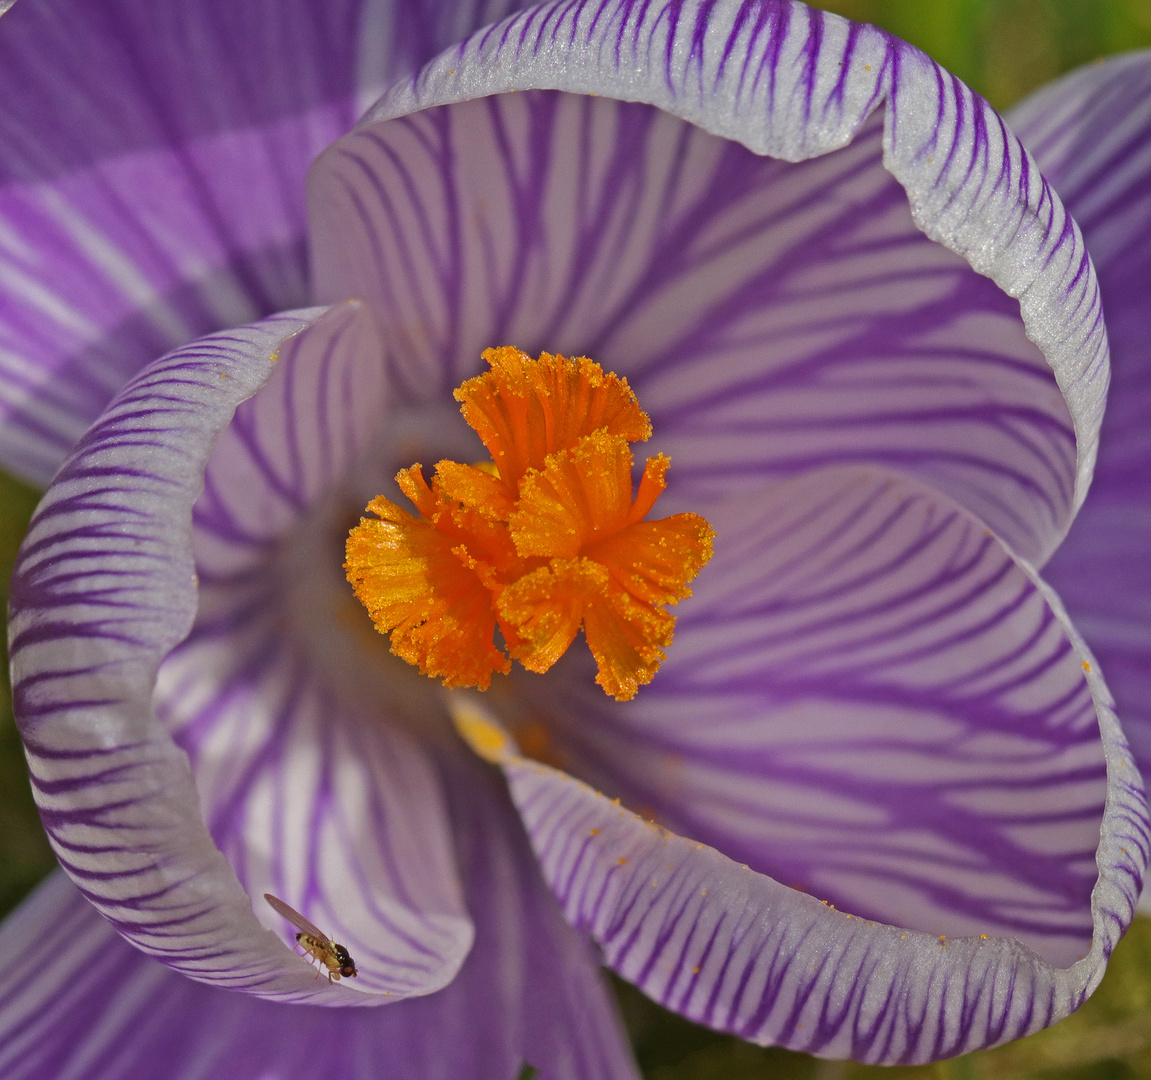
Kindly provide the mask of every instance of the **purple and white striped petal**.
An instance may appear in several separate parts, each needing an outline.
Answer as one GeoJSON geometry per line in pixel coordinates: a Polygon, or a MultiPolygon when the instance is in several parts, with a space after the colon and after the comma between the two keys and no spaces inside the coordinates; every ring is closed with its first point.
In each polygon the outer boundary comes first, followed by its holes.
{"type": "Polygon", "coordinates": [[[491,890],[486,907],[475,909],[483,940],[496,936],[500,963],[492,963],[477,949],[453,984],[440,993],[371,1013],[282,1004],[236,994],[188,980],[157,964],[123,941],[61,873],[50,878],[0,930],[0,1073],[8,1080],[185,1080],[192,1075],[232,1080],[366,1080],[386,1070],[387,1080],[426,1080],[430,1077],[514,1077],[525,1058],[556,1080],[634,1080],[635,1074],[606,990],[582,940],[566,925],[538,876],[525,842],[501,838],[490,848],[492,867],[506,873],[476,879],[491,890]],[[548,907],[524,902],[536,892],[548,907]]]}
{"type": "Polygon", "coordinates": [[[147,0],[36,0],[13,9],[0,27],[0,465],[34,482],[45,483],[115,391],[146,362],[197,336],[308,302],[303,185],[306,167],[321,149],[346,131],[391,78],[409,73],[446,45],[517,6],[513,0],[334,0],[330,2],[191,0],[158,8],[147,0]]]}
{"type": "MultiPolygon", "coordinates": [[[[386,403],[378,338],[364,305],[349,302],[284,344],[268,383],[243,404],[213,446],[192,518],[199,608],[190,635],[162,663],[155,696],[157,712],[189,756],[208,827],[250,896],[273,892],[347,947],[361,969],[357,987],[420,993],[457,966],[472,940],[460,893],[441,786],[423,747],[393,723],[396,710],[387,693],[364,690],[379,656],[361,656],[349,623],[382,653],[382,640],[358,625],[365,619],[340,572],[343,534],[363,503],[353,496],[343,505],[344,486],[377,438],[386,403]]],[[[267,925],[281,923],[261,907],[267,925]]]]}
{"type": "Polygon", "coordinates": [[[475,945],[455,981],[443,991],[372,1015],[394,1024],[386,1036],[403,1046],[401,1023],[406,1012],[418,1032],[437,1032],[433,1053],[424,1052],[424,1073],[412,1068],[412,1080],[426,1080],[429,1062],[434,1062],[440,1077],[517,1077],[523,1061],[538,1067],[541,1076],[585,1080],[637,1080],[637,1073],[612,995],[605,984],[597,949],[565,920],[544,879],[501,779],[457,743],[439,759],[450,803],[461,869],[476,930],[475,945]]]}
{"type": "Polygon", "coordinates": [[[842,467],[778,483],[753,499],[707,509],[717,549],[678,618],[675,643],[652,686],[622,707],[590,692],[583,659],[546,687],[519,679],[526,706],[512,717],[545,760],[595,787],[515,754],[500,759],[547,877],[573,923],[592,932],[610,965],[658,1000],[689,1017],[761,1042],[887,1064],[929,1061],[1024,1035],[1072,1011],[1096,984],[1115,941],[1131,918],[1150,844],[1143,791],[1102,683],[1050,592],[977,520],[949,500],[896,474],[842,467]]]}
{"type": "Polygon", "coordinates": [[[480,350],[494,344],[587,354],[631,380],[675,462],[673,484],[715,491],[844,461],[874,462],[913,473],[964,503],[1031,561],[1043,560],[1063,536],[1089,479],[1107,377],[1106,350],[1095,280],[1079,234],[1014,136],[987,105],[922,54],[872,28],[779,0],[647,4],[632,0],[541,4],[477,35],[389,91],[359,127],[321,156],[308,179],[317,296],[363,296],[377,311],[395,378],[411,403],[439,395],[478,369],[480,350]]]}
{"type": "Polygon", "coordinates": [[[1151,52],[1142,52],[1084,68],[1026,100],[1009,118],[1081,226],[1098,272],[1113,361],[1113,379],[1092,491],[1072,530],[1044,572],[1100,660],[1136,758],[1145,775],[1151,774],[1151,579],[1146,564],[1151,535],[1151,265],[1151,52]]]}
{"type": "MultiPolygon", "coordinates": [[[[358,982],[373,994],[319,982],[278,936],[260,927],[234,869],[213,843],[201,807],[224,838],[239,820],[269,847],[252,852],[241,868],[246,878],[278,881],[307,908],[317,895],[314,874],[332,869],[308,849],[291,865],[269,841],[286,820],[274,783],[250,769],[252,805],[229,816],[219,801],[237,794],[236,779],[222,762],[198,791],[187,755],[153,711],[157,667],[191,628],[197,601],[192,545],[192,506],[202,487],[212,445],[238,405],[270,378],[279,355],[284,373],[272,382],[277,395],[309,388],[292,370],[312,368],[349,390],[349,373],[379,369],[373,320],[360,304],[330,310],[287,314],[201,340],[155,363],[130,384],[87,435],[57,478],[33,520],[13,577],[11,635],[14,700],[41,814],[61,862],[91,900],[133,943],[186,975],[265,996],[337,1004],[379,1002],[437,989],[450,981],[470,946],[471,925],[449,883],[436,892],[442,903],[412,914],[413,903],[428,895],[383,897],[375,910],[365,910],[363,886],[339,928],[373,927],[375,949],[395,951],[358,982]]],[[[286,702],[276,667],[264,676],[280,696],[246,713],[254,729],[274,718],[284,722],[271,748],[293,763],[284,778],[313,777],[313,792],[337,778],[354,786],[329,804],[312,839],[344,852],[331,834],[372,801],[369,784],[396,765],[369,754],[350,768],[346,762],[362,750],[335,724],[321,763],[332,771],[315,780],[317,743],[308,743],[301,762],[298,737],[313,729],[323,702],[307,692],[286,702]]],[[[414,833],[398,830],[396,843],[425,843],[429,880],[448,860],[436,846],[434,817],[414,833]]],[[[192,751],[207,757],[224,749],[206,717],[199,731],[183,732],[192,751]]],[[[353,422],[327,458],[334,464],[362,428],[353,422]]],[[[231,733],[230,751],[242,772],[242,728],[231,733]]],[[[366,411],[380,402],[367,392],[349,397],[366,411]]],[[[411,814],[436,806],[433,788],[411,814]]],[[[290,423],[274,430],[307,436],[304,426],[290,423]]],[[[419,754],[408,753],[402,760],[419,773],[419,754]]],[[[278,924],[260,900],[260,917],[278,924]]],[[[380,386],[366,373],[360,387],[380,386]]],[[[209,707],[236,704],[223,697],[209,707]]]]}

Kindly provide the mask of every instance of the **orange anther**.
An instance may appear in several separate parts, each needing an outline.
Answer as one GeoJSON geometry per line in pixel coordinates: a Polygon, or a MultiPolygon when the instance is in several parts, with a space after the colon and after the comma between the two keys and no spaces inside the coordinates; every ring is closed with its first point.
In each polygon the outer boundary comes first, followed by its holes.
{"type": "Polygon", "coordinates": [[[391,634],[392,651],[446,685],[488,687],[492,673],[509,671],[508,657],[494,642],[498,625],[509,654],[531,671],[544,672],[560,658],[581,628],[600,669],[596,681],[617,700],[628,700],[656,674],[675,623],[667,607],[690,595],[689,583],[711,556],[713,534],[705,519],[690,513],[655,521],[643,520],[664,488],[669,460],[662,454],[648,460],[637,492],[632,490],[630,442],[648,438],[652,429],[625,380],[604,372],[591,360],[542,354],[538,361],[508,346],[483,353],[492,368],[455,391],[466,420],[477,432],[494,459],[487,467],[440,461],[429,486],[418,465],[401,471],[396,481],[421,515],[417,518],[380,496],[347,538],[345,571],[380,632],[391,634]]]}

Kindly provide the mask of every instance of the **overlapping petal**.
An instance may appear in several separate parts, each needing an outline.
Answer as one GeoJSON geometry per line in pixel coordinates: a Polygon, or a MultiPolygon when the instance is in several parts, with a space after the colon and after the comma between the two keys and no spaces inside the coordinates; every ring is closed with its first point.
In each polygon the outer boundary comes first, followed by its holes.
{"type": "Polygon", "coordinates": [[[916,473],[976,511],[1028,559],[1042,560],[1065,531],[1089,476],[1106,380],[1106,350],[1095,283],[1079,234],[1018,143],[989,107],[924,56],[874,30],[795,4],[726,2],[662,6],[588,2],[541,5],[477,35],[389,92],[356,132],[325,152],[310,176],[316,284],[321,299],[358,294],[377,308],[395,377],[409,402],[442,393],[474,371],[479,352],[494,341],[588,355],[629,378],[676,463],[676,482],[704,491],[844,461],[873,461],[916,473]]]}
{"type": "Polygon", "coordinates": [[[338,0],[332,3],[232,3],[227,0],[199,0],[161,7],[141,0],[89,4],[72,0],[41,0],[12,9],[0,29],[0,438],[0,464],[34,482],[46,483],[79,437],[119,387],[146,362],[202,334],[308,302],[303,181],[313,156],[350,127],[390,78],[408,73],[449,43],[516,7],[515,0],[338,0]]]}
{"type": "Polygon", "coordinates": [[[1151,304],[1147,295],[1151,274],[1151,54],[1143,52],[1084,68],[1023,102],[1009,118],[1081,226],[1098,273],[1111,346],[1114,377],[1091,494],[1067,539],[1043,572],[1067,604],[1072,617],[1099,658],[1143,774],[1151,773],[1151,698],[1147,674],[1151,669],[1151,577],[1146,568],[1151,532],[1151,304]]]}
{"type": "Polygon", "coordinates": [[[1129,922],[1148,854],[1147,815],[1138,776],[1101,682],[1051,594],[977,521],[939,494],[879,470],[836,469],[777,484],[752,500],[707,509],[717,533],[716,553],[682,612],[670,657],[653,684],[635,702],[613,708],[587,691],[588,674],[574,665],[544,692],[521,680],[528,706],[510,717],[538,758],[591,782],[604,796],[524,759],[507,766],[512,789],[549,879],[575,924],[592,930],[613,968],[689,1017],[762,1041],[886,1064],[928,1060],[1026,1034],[1075,1008],[1100,976],[1120,926],[1129,922]]]}
{"type": "MultiPolygon", "coordinates": [[[[157,667],[188,633],[197,604],[192,545],[192,505],[204,482],[211,446],[239,404],[275,372],[272,399],[280,406],[298,392],[314,423],[261,424],[268,411],[256,400],[220,445],[224,457],[253,430],[290,447],[323,429],[325,413],[314,408],[317,385],[370,413],[377,357],[370,316],[354,303],[331,311],[279,316],[239,331],[207,338],[156,363],[128,387],[75,451],[34,518],[13,581],[11,641],[15,705],[43,818],[62,863],[97,907],[133,942],[185,974],[270,996],[360,1002],[434,990],[451,980],[470,946],[472,928],[459,900],[443,826],[437,835],[437,786],[411,791],[429,768],[403,741],[365,753],[363,730],[313,687],[278,638],[270,654],[260,619],[276,615],[258,608],[247,638],[239,633],[260,581],[215,606],[207,602],[185,650],[225,651],[231,660],[189,687],[178,664],[168,681],[180,690],[182,711],[159,694],[157,703],[178,726],[187,754],[152,711],[157,667]],[[339,928],[354,942],[371,934],[372,950],[387,953],[363,985],[377,996],[316,982],[307,966],[256,921],[236,873],[270,891],[282,889],[309,914],[327,915],[316,876],[326,873],[336,886],[357,881],[339,928]],[[279,846],[293,814],[312,818],[311,844],[297,846],[290,861],[279,846]],[[424,877],[382,872],[381,864],[402,848],[418,848],[424,877]],[[376,848],[358,849],[348,827],[379,829],[376,848]],[[304,784],[314,800],[285,809],[288,782],[304,784]],[[205,818],[234,858],[230,865],[211,840],[205,818]],[[240,714],[244,723],[219,729],[214,720],[240,714]],[[395,770],[407,766],[408,784],[396,791],[395,770]],[[232,639],[224,643],[219,630],[232,618],[232,639]],[[407,817],[395,811],[407,791],[407,817]],[[316,725],[331,717],[322,742],[316,725]]],[[[320,462],[333,467],[361,429],[351,416],[320,462]]],[[[302,492],[318,475],[307,467],[297,478],[302,492]]],[[[196,565],[210,571],[214,564],[198,553],[196,565]]],[[[261,905],[260,916],[284,930],[261,905]]]]}

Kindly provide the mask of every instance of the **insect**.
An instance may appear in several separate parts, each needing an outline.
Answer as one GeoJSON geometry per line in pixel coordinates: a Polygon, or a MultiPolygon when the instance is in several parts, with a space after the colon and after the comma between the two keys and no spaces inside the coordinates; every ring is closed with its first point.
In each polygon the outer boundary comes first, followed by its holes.
{"type": "Polygon", "coordinates": [[[332,941],[313,924],[279,898],[266,893],[264,897],[272,908],[301,931],[295,935],[296,941],[315,960],[320,962],[320,972],[326,968],[329,983],[342,977],[356,977],[358,973],[355,963],[344,946],[332,941]]]}

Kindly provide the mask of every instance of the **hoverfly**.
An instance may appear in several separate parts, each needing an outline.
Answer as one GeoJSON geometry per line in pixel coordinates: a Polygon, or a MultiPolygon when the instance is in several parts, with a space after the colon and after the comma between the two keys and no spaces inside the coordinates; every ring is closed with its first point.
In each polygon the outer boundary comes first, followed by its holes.
{"type": "Polygon", "coordinates": [[[344,946],[333,942],[313,924],[279,898],[266,893],[265,898],[270,906],[300,931],[295,936],[297,943],[315,960],[320,962],[320,972],[326,968],[329,983],[342,977],[356,977],[358,973],[355,963],[344,946]]]}

